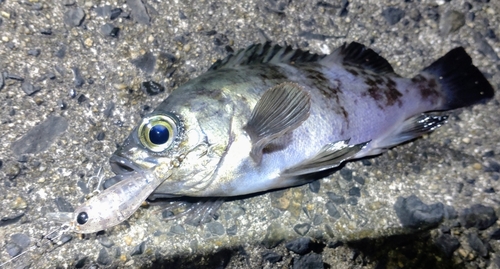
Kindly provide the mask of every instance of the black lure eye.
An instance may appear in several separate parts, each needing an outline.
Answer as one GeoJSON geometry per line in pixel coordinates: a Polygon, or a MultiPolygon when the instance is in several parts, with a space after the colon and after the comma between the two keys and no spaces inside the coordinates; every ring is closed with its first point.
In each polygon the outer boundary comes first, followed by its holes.
{"type": "Polygon", "coordinates": [[[81,225],[86,224],[88,220],[88,216],[86,212],[80,212],[77,217],[77,223],[81,225]]]}
{"type": "Polygon", "coordinates": [[[149,139],[152,143],[157,145],[161,145],[165,143],[169,140],[170,134],[168,128],[160,124],[157,124],[150,129],[149,134],[149,139]]]}
{"type": "Polygon", "coordinates": [[[154,152],[161,152],[169,149],[172,145],[175,139],[179,134],[180,123],[177,117],[169,113],[159,115],[154,115],[143,119],[138,129],[138,137],[143,146],[150,150],[154,152]]]}

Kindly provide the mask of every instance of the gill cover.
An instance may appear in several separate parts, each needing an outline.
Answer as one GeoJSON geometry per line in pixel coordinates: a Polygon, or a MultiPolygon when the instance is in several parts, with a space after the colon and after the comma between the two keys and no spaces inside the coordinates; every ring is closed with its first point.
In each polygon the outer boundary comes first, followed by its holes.
{"type": "Polygon", "coordinates": [[[183,128],[182,123],[178,116],[173,113],[167,112],[168,113],[154,114],[144,118],[138,128],[137,133],[139,140],[144,147],[154,152],[163,152],[173,147],[179,141],[183,128]]]}

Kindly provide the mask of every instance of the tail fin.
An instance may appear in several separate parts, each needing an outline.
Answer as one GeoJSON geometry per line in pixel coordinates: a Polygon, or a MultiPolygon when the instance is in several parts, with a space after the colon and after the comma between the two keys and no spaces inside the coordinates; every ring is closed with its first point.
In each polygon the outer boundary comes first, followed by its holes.
{"type": "Polygon", "coordinates": [[[421,73],[426,73],[435,76],[440,83],[441,87],[446,99],[443,110],[448,110],[472,105],[478,103],[483,103],[490,99],[494,96],[494,90],[490,84],[478,68],[472,64],[472,60],[462,47],[457,47],[424,69],[421,73]]]}

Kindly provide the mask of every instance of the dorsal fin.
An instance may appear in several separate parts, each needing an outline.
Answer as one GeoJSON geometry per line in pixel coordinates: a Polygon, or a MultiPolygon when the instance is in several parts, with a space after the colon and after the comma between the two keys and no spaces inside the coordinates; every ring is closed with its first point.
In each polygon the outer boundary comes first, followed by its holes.
{"type": "Polygon", "coordinates": [[[290,46],[283,47],[278,45],[271,45],[271,41],[264,44],[255,44],[248,47],[228,56],[222,60],[217,60],[209,69],[209,71],[224,68],[231,68],[237,66],[253,64],[268,63],[274,64],[281,63],[292,63],[314,62],[323,59],[325,55],[312,54],[307,51],[303,51],[299,49],[294,49],[290,46]]]}
{"type": "Polygon", "coordinates": [[[359,43],[355,42],[352,42],[348,45],[344,44],[322,60],[321,61],[322,64],[327,66],[333,63],[351,66],[361,69],[367,69],[373,72],[381,75],[386,74],[395,74],[394,70],[387,60],[372,50],[359,43]]]}

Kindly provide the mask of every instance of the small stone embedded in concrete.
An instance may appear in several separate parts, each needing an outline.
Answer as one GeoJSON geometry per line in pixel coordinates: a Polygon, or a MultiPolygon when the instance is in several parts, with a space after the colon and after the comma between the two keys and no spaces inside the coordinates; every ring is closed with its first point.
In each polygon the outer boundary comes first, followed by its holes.
{"type": "Polygon", "coordinates": [[[5,84],[3,72],[0,72],[0,90],[2,90],[5,84]]]}
{"type": "Polygon", "coordinates": [[[148,81],[141,83],[141,90],[145,93],[150,96],[153,96],[161,93],[165,91],[165,87],[164,87],[160,84],[153,81],[148,81]]]}
{"type": "Polygon", "coordinates": [[[500,58],[496,52],[491,46],[484,38],[481,33],[477,32],[475,32],[473,36],[478,50],[483,54],[488,57],[495,61],[499,61],[500,59],[500,58]]]}
{"type": "Polygon", "coordinates": [[[33,56],[37,57],[38,56],[40,55],[41,51],[41,49],[37,48],[36,49],[32,49],[28,50],[27,54],[33,56]]]}
{"type": "Polygon", "coordinates": [[[446,35],[445,36],[457,31],[464,25],[465,25],[465,15],[461,12],[454,10],[449,10],[444,13],[444,15],[440,18],[439,29],[441,33],[441,34],[446,35]]]}
{"type": "Polygon", "coordinates": [[[151,20],[149,15],[144,4],[141,0],[126,0],[127,4],[131,11],[131,16],[133,20],[141,24],[149,25],[151,20]]]}
{"type": "Polygon", "coordinates": [[[327,214],[336,219],[340,219],[341,217],[341,215],[332,201],[328,201],[326,204],[327,214]]]}
{"type": "Polygon", "coordinates": [[[48,148],[55,142],[58,137],[64,133],[68,126],[68,122],[65,118],[57,116],[50,116],[46,120],[32,128],[24,135],[18,140],[13,143],[12,144],[11,148],[16,155],[20,155],[25,154],[42,152],[48,148]]]}
{"type": "Polygon", "coordinates": [[[353,171],[349,169],[345,168],[344,168],[340,170],[340,174],[344,180],[345,179],[347,181],[351,181],[353,176],[353,171]]]}
{"type": "Polygon", "coordinates": [[[310,191],[314,193],[318,193],[320,189],[321,185],[320,180],[316,180],[308,184],[309,188],[310,191]]]}
{"type": "MultiPolygon", "coordinates": [[[[55,51],[54,55],[59,58],[61,58],[61,59],[65,57],[66,53],[66,47],[65,45],[61,45],[61,47],[56,51],[55,51]]],[[[66,74],[65,73],[64,71],[62,72],[60,72],[58,68],[59,66],[56,65],[56,71],[57,71],[62,75],[66,74]]]]}
{"type": "Polygon", "coordinates": [[[119,17],[122,13],[122,9],[120,8],[115,8],[111,10],[110,16],[110,20],[113,20],[119,17]]]}
{"type": "Polygon", "coordinates": [[[443,218],[444,214],[444,207],[442,203],[437,203],[429,205],[424,204],[416,195],[412,195],[406,198],[399,197],[394,205],[394,209],[403,227],[418,228],[437,225],[443,218]]]}
{"type": "Polygon", "coordinates": [[[26,95],[30,96],[41,90],[41,88],[40,86],[36,86],[31,83],[32,82],[27,81],[23,81],[23,82],[21,85],[21,89],[24,91],[26,95]]]}
{"type": "Polygon", "coordinates": [[[101,26],[101,33],[106,36],[117,37],[118,37],[119,29],[119,28],[114,26],[113,24],[107,23],[101,26]]]}
{"type": "Polygon", "coordinates": [[[99,238],[99,243],[103,246],[107,248],[109,248],[113,246],[114,244],[115,243],[108,238],[110,237],[104,236],[99,238]]]}
{"type": "Polygon", "coordinates": [[[268,261],[270,263],[274,263],[278,262],[282,260],[283,256],[272,251],[267,250],[262,253],[262,257],[264,261],[268,261]]]}
{"type": "Polygon", "coordinates": [[[479,238],[477,233],[472,231],[467,237],[469,246],[478,254],[483,257],[487,257],[488,255],[488,250],[487,248],[481,239],[479,238]]]}
{"type": "Polygon", "coordinates": [[[134,256],[143,254],[146,248],[146,241],[143,241],[143,242],[133,248],[130,253],[130,256],[134,256]]]}
{"type": "Polygon", "coordinates": [[[185,233],[185,228],[181,225],[175,225],[170,228],[170,233],[178,235],[184,235],[185,233]]]}
{"type": "Polygon", "coordinates": [[[401,9],[392,7],[388,7],[390,8],[387,8],[382,11],[382,15],[390,25],[394,25],[400,21],[405,15],[405,11],[401,9]]]}
{"type": "Polygon", "coordinates": [[[306,269],[304,268],[311,269],[322,269],[324,268],[322,256],[321,254],[314,253],[310,253],[304,256],[294,257],[292,262],[293,264],[292,269],[306,269]]]}
{"type": "Polygon", "coordinates": [[[153,53],[149,52],[148,52],[143,55],[130,61],[132,62],[131,63],[144,72],[148,74],[149,74],[153,73],[155,66],[156,62],[156,58],[153,53]]]}
{"type": "Polygon", "coordinates": [[[364,185],[365,183],[365,179],[363,177],[359,176],[353,176],[354,181],[355,181],[361,185],[364,185]]]}
{"type": "Polygon", "coordinates": [[[352,205],[357,205],[358,203],[358,199],[355,197],[349,197],[347,200],[347,204],[352,205]]]}
{"type": "Polygon", "coordinates": [[[349,196],[360,197],[361,195],[360,188],[356,187],[351,187],[353,188],[349,189],[349,196]]]}
{"type": "Polygon", "coordinates": [[[323,221],[323,216],[319,214],[315,214],[313,218],[313,225],[318,226],[316,225],[320,225],[323,221]]]}
{"type": "Polygon", "coordinates": [[[451,257],[454,251],[459,248],[460,244],[459,240],[456,238],[448,234],[443,234],[436,238],[434,242],[435,242],[436,246],[447,256],[445,257],[451,257]]]}
{"type": "Polygon", "coordinates": [[[99,141],[101,141],[105,139],[105,133],[104,131],[100,131],[96,136],[96,140],[99,141]]]}
{"type": "Polygon", "coordinates": [[[16,234],[11,235],[11,243],[13,243],[17,245],[23,249],[23,250],[29,247],[31,241],[30,237],[24,234],[20,233],[16,233],[16,234]]]}
{"type": "Polygon", "coordinates": [[[76,88],[78,88],[82,87],[85,82],[85,79],[84,79],[82,74],[79,68],[77,67],[73,67],[72,69],[74,77],[74,84],[76,88]]]}
{"type": "Polygon", "coordinates": [[[95,8],[95,13],[96,11],[97,16],[107,18],[105,19],[109,19],[111,14],[111,6],[109,5],[105,5],[103,6],[99,6],[95,8]]]}
{"type": "Polygon", "coordinates": [[[486,206],[480,204],[476,204],[468,208],[464,209],[460,214],[459,218],[460,222],[465,228],[469,228],[474,227],[480,230],[484,230],[488,228],[494,224],[498,219],[494,210],[492,207],[486,206]]]}
{"type": "Polygon", "coordinates": [[[11,243],[7,243],[5,247],[6,250],[8,254],[12,257],[14,257],[22,253],[23,249],[19,246],[15,244],[11,243]]]}
{"type": "Polygon", "coordinates": [[[338,205],[347,203],[346,202],[346,199],[342,196],[332,192],[327,192],[327,195],[329,199],[333,202],[338,205]]]}
{"type": "Polygon", "coordinates": [[[105,248],[102,248],[99,252],[98,257],[96,261],[99,264],[106,266],[111,264],[112,263],[112,259],[108,252],[105,248]]]}
{"type": "Polygon", "coordinates": [[[83,94],[81,94],[77,99],[77,101],[79,104],[84,103],[87,99],[87,97],[83,94]]]}
{"type": "Polygon", "coordinates": [[[229,236],[233,236],[237,234],[238,228],[237,230],[238,226],[236,225],[232,225],[232,226],[226,229],[226,234],[229,236]]]}
{"type": "Polygon", "coordinates": [[[225,232],[225,230],[223,226],[220,222],[209,222],[211,223],[207,223],[206,226],[208,230],[209,231],[213,234],[218,235],[223,235],[225,232]]]}
{"type": "Polygon", "coordinates": [[[274,223],[268,226],[266,234],[262,242],[262,243],[266,248],[270,249],[275,247],[285,240],[285,231],[284,229],[281,225],[281,223],[274,223]]]}
{"type": "Polygon", "coordinates": [[[311,227],[312,226],[308,223],[301,223],[303,224],[298,224],[293,227],[294,231],[300,235],[303,236],[307,234],[311,227]]]}
{"type": "Polygon", "coordinates": [[[60,213],[61,212],[72,212],[74,211],[74,207],[64,198],[62,197],[58,197],[55,199],[55,203],[60,213]]]}
{"type": "Polygon", "coordinates": [[[83,9],[79,7],[75,7],[77,8],[72,8],[65,12],[64,17],[64,22],[70,26],[75,27],[77,27],[81,25],[84,20],[85,16],[85,13],[83,9]]]}
{"type": "Polygon", "coordinates": [[[40,31],[41,34],[46,35],[52,35],[52,29],[50,28],[42,28],[40,31]]]}
{"type": "Polygon", "coordinates": [[[297,239],[296,239],[285,244],[285,247],[289,250],[300,255],[303,255],[308,253],[312,251],[312,244],[313,242],[311,238],[307,237],[302,237],[297,239]]]}

